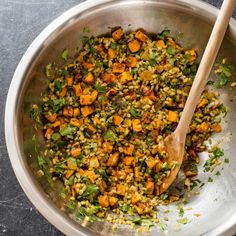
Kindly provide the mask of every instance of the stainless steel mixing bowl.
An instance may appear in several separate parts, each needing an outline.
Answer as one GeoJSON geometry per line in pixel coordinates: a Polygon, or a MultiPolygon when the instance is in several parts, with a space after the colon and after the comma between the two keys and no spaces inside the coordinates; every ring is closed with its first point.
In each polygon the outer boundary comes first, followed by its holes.
{"type": "MultiPolygon", "coordinates": [[[[49,81],[43,74],[43,68],[50,62],[55,62],[60,65],[64,64],[60,56],[64,48],[68,48],[71,55],[81,46],[80,40],[83,35],[83,27],[88,26],[93,35],[98,35],[109,32],[109,27],[121,26],[126,30],[134,30],[141,27],[152,33],[158,32],[167,27],[171,30],[173,35],[178,35],[181,31],[184,35],[180,42],[187,48],[195,47],[201,55],[211,31],[213,23],[219,10],[211,6],[196,0],[116,0],[92,0],[79,5],[66,12],[50,24],[33,42],[21,60],[14,75],[9,91],[6,105],[5,122],[5,129],[7,146],[12,165],[16,175],[23,189],[28,197],[37,208],[50,222],[67,235],[131,235],[130,231],[126,227],[121,227],[114,233],[108,223],[96,222],[92,223],[86,222],[78,223],[71,219],[68,214],[59,209],[61,203],[58,197],[60,185],[55,189],[51,188],[44,179],[37,177],[37,164],[32,154],[33,150],[32,136],[35,132],[32,121],[28,114],[30,104],[40,102],[40,95],[45,89],[49,81]]],[[[235,159],[236,147],[236,110],[235,101],[236,89],[232,89],[228,86],[220,91],[224,103],[229,107],[230,111],[226,118],[223,133],[216,138],[223,138],[223,146],[225,150],[225,156],[230,159],[230,164],[224,165],[220,177],[215,177],[214,183],[207,183],[200,191],[200,195],[196,196],[189,201],[185,207],[193,209],[186,212],[189,222],[176,230],[176,220],[178,213],[175,205],[158,208],[161,216],[166,208],[171,210],[168,222],[161,222],[167,224],[166,230],[162,231],[158,225],[151,230],[151,235],[232,235],[236,230],[232,228],[236,223],[236,163],[235,159]],[[201,217],[195,217],[193,213],[200,213],[201,217]]],[[[230,26],[217,60],[227,57],[236,66],[236,22],[231,20],[230,26]]],[[[207,181],[209,175],[200,170],[199,179],[207,181]]],[[[36,138],[40,141],[40,148],[43,148],[43,138],[39,131],[36,138]]]]}

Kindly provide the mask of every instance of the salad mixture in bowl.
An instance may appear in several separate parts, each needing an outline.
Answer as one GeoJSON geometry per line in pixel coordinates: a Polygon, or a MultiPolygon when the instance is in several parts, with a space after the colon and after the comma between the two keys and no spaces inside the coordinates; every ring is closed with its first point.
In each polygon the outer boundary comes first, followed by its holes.
{"type": "MultiPolygon", "coordinates": [[[[31,108],[31,115],[39,122],[46,141],[46,145],[43,155],[38,156],[38,162],[41,168],[39,175],[50,175],[50,181],[60,180],[64,186],[62,197],[65,203],[64,207],[76,212],[79,217],[102,218],[114,223],[135,225],[143,220],[158,222],[158,205],[171,203],[179,200],[182,196],[178,189],[160,194],[159,187],[165,177],[169,175],[175,163],[167,163],[167,153],[164,141],[165,137],[175,130],[182,112],[198,67],[197,61],[197,52],[194,48],[186,49],[182,48],[175,38],[170,36],[170,31],[166,29],[157,34],[148,34],[142,29],[126,33],[119,27],[112,30],[110,35],[87,37],[83,37],[83,47],[73,61],[62,68],[49,64],[45,70],[45,75],[51,79],[47,90],[42,96],[42,106],[33,104],[31,108]]],[[[212,134],[221,132],[221,118],[226,112],[224,105],[220,102],[218,93],[206,88],[199,102],[187,134],[184,158],[182,169],[184,175],[183,188],[189,190],[194,186],[190,179],[198,175],[198,164],[200,160],[198,153],[206,150],[205,142],[212,134]]],[[[213,157],[204,165],[206,172],[212,169],[220,163],[219,157],[223,155],[221,149],[214,147],[211,151],[213,157]]],[[[63,59],[67,60],[69,50],[65,49],[62,54],[63,59]]],[[[223,80],[219,86],[225,85],[223,80]]],[[[85,32],[90,30],[85,26],[85,32]]],[[[221,69],[217,73],[223,73],[221,69]]]]}

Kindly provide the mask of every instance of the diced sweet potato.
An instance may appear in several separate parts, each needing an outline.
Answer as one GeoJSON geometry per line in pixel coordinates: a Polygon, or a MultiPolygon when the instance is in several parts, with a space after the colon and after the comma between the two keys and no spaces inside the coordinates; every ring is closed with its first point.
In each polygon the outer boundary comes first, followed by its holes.
{"type": "Polygon", "coordinates": [[[111,142],[104,142],[102,146],[103,146],[104,151],[107,153],[111,153],[113,149],[113,146],[111,142]]]}
{"type": "Polygon", "coordinates": [[[130,156],[127,156],[123,158],[123,161],[124,165],[129,166],[133,165],[134,161],[134,157],[130,156]]]}
{"type": "Polygon", "coordinates": [[[59,95],[59,97],[65,97],[65,96],[67,92],[67,88],[65,85],[60,92],[59,95]]]}
{"type": "Polygon", "coordinates": [[[53,134],[54,130],[53,132],[53,128],[52,130],[49,126],[49,129],[48,127],[45,133],[45,137],[48,139],[50,139],[52,134],[53,134]]]}
{"type": "Polygon", "coordinates": [[[147,70],[143,71],[140,75],[140,77],[143,81],[144,80],[148,81],[153,80],[153,75],[151,71],[147,70]]]}
{"type": "Polygon", "coordinates": [[[80,97],[80,104],[83,105],[90,105],[96,100],[98,93],[96,90],[92,90],[94,91],[90,94],[82,95],[80,97]]]}
{"type": "Polygon", "coordinates": [[[146,160],[146,162],[147,166],[151,169],[153,169],[158,162],[159,161],[155,158],[150,158],[146,160]]]}
{"type": "Polygon", "coordinates": [[[205,122],[201,123],[197,128],[197,132],[202,133],[206,133],[208,131],[209,127],[209,125],[205,122]]]}
{"type": "Polygon", "coordinates": [[[108,50],[108,55],[110,59],[113,59],[116,55],[116,51],[114,49],[110,48],[108,50]]]}
{"type": "Polygon", "coordinates": [[[46,115],[45,116],[46,119],[51,122],[51,123],[55,121],[57,117],[57,115],[55,112],[54,114],[46,115]]]}
{"type": "Polygon", "coordinates": [[[93,68],[93,64],[89,62],[85,62],[84,61],[83,66],[86,70],[92,69],[90,68],[93,68]]]}
{"type": "Polygon", "coordinates": [[[80,109],[78,108],[74,108],[73,116],[76,117],[80,115],[80,109]]]}
{"type": "Polygon", "coordinates": [[[137,62],[138,62],[137,58],[133,56],[129,56],[126,61],[126,64],[127,66],[132,68],[137,66],[137,62]]]}
{"type": "Polygon", "coordinates": [[[95,182],[98,176],[96,175],[94,171],[90,170],[86,170],[88,171],[85,171],[85,174],[89,179],[92,183],[96,183],[95,182]]]}
{"type": "Polygon", "coordinates": [[[72,118],[71,117],[70,124],[74,126],[79,127],[83,124],[84,120],[82,119],[72,118]]]}
{"type": "Polygon", "coordinates": [[[136,32],[135,37],[136,38],[143,42],[146,42],[148,40],[148,36],[146,34],[139,30],[139,31],[136,32]]]}
{"type": "Polygon", "coordinates": [[[142,197],[141,196],[138,192],[134,192],[136,193],[132,194],[131,201],[132,204],[135,204],[140,201],[142,197]]]}
{"type": "Polygon", "coordinates": [[[222,131],[221,125],[217,123],[211,125],[211,129],[215,132],[218,133],[222,131]]]}
{"type": "Polygon", "coordinates": [[[98,201],[101,206],[105,208],[109,206],[109,199],[107,195],[101,195],[98,197],[98,201]]]}
{"type": "Polygon", "coordinates": [[[116,73],[121,73],[125,71],[125,64],[121,63],[114,63],[113,66],[113,72],[116,73]]]}
{"type": "Polygon", "coordinates": [[[104,82],[109,83],[114,83],[116,79],[116,77],[113,73],[109,72],[105,72],[102,76],[102,80],[103,78],[104,82]]]}
{"type": "Polygon", "coordinates": [[[90,72],[85,76],[84,81],[85,82],[88,84],[92,84],[94,81],[94,77],[92,73],[90,72]]]}
{"type": "Polygon", "coordinates": [[[153,195],[154,187],[154,182],[150,181],[149,180],[146,184],[147,193],[151,195],[152,193],[153,195]]]}
{"type": "Polygon", "coordinates": [[[160,119],[156,118],[155,118],[153,122],[153,126],[154,128],[159,130],[160,129],[162,125],[162,121],[160,119]]]}
{"type": "Polygon", "coordinates": [[[100,165],[97,157],[92,157],[89,162],[89,166],[92,168],[98,168],[100,165]]]}
{"type": "Polygon", "coordinates": [[[73,82],[73,78],[71,77],[67,77],[66,80],[67,85],[72,86],[73,82]]]}
{"type": "Polygon", "coordinates": [[[115,206],[118,202],[118,198],[112,196],[110,197],[109,198],[109,203],[111,206],[115,206]]]}
{"type": "Polygon", "coordinates": [[[107,166],[117,166],[119,158],[119,153],[117,152],[115,153],[113,153],[113,154],[109,156],[107,163],[107,166]]]}
{"type": "Polygon", "coordinates": [[[174,111],[168,111],[168,120],[171,122],[177,122],[178,120],[178,113],[174,111]]]}
{"type": "Polygon", "coordinates": [[[55,121],[52,125],[52,127],[56,128],[57,127],[58,127],[62,124],[60,120],[59,119],[55,121]]]}
{"type": "Polygon", "coordinates": [[[114,115],[113,118],[114,125],[118,126],[122,123],[123,119],[122,117],[118,115],[114,115]]]}
{"type": "Polygon", "coordinates": [[[123,34],[123,29],[121,28],[119,28],[113,32],[112,35],[113,39],[117,41],[120,39],[121,39],[121,38],[123,34]]]}
{"type": "Polygon", "coordinates": [[[128,83],[128,82],[133,80],[133,78],[131,74],[129,73],[131,72],[126,71],[125,72],[121,72],[123,73],[119,76],[119,80],[121,84],[125,84],[128,83]]]}
{"type": "Polygon", "coordinates": [[[128,43],[128,47],[131,52],[134,53],[138,52],[140,50],[141,46],[141,44],[138,40],[134,39],[132,40],[128,43]]]}
{"type": "Polygon", "coordinates": [[[136,119],[132,120],[132,125],[133,131],[138,132],[142,131],[142,125],[140,119],[136,119]]]}
{"type": "Polygon", "coordinates": [[[75,149],[73,149],[71,150],[71,154],[74,158],[75,157],[81,154],[81,148],[79,147],[75,149]]]}
{"type": "Polygon", "coordinates": [[[134,145],[133,144],[129,144],[126,148],[125,146],[124,153],[127,155],[132,155],[134,150],[134,145]]]}
{"type": "Polygon", "coordinates": [[[86,117],[93,113],[94,111],[94,107],[92,106],[83,106],[85,107],[81,107],[81,112],[84,117],[86,117]]]}
{"type": "Polygon", "coordinates": [[[68,107],[64,107],[63,110],[63,115],[67,117],[73,117],[74,112],[73,107],[69,106],[68,107]]]}
{"type": "Polygon", "coordinates": [[[75,85],[73,85],[75,95],[78,97],[78,96],[82,95],[83,92],[82,91],[81,85],[79,84],[75,85]]]}
{"type": "Polygon", "coordinates": [[[126,190],[126,186],[122,184],[117,184],[117,194],[124,196],[125,196],[126,190]]]}
{"type": "Polygon", "coordinates": [[[107,186],[106,182],[103,180],[102,179],[100,186],[99,185],[100,192],[104,194],[106,190],[107,186]]]}
{"type": "Polygon", "coordinates": [[[189,59],[188,59],[190,63],[191,63],[195,61],[197,57],[197,52],[193,49],[189,49],[191,50],[186,50],[185,53],[185,55],[189,56],[189,59]]]}
{"type": "Polygon", "coordinates": [[[74,172],[74,170],[67,170],[65,176],[66,179],[69,179],[72,175],[74,172]]]}
{"type": "Polygon", "coordinates": [[[96,116],[93,118],[93,121],[94,125],[99,125],[101,123],[99,118],[96,116]]]}
{"type": "Polygon", "coordinates": [[[167,46],[163,40],[157,40],[156,45],[157,47],[162,48],[167,48],[167,46]]]}
{"type": "Polygon", "coordinates": [[[202,98],[198,104],[197,108],[198,106],[198,108],[205,107],[206,104],[207,106],[208,100],[206,98],[202,98]]]}
{"type": "Polygon", "coordinates": [[[141,203],[138,203],[136,207],[135,207],[137,212],[139,215],[148,214],[150,213],[152,208],[150,204],[150,203],[147,202],[143,203],[139,202],[141,203]]]}

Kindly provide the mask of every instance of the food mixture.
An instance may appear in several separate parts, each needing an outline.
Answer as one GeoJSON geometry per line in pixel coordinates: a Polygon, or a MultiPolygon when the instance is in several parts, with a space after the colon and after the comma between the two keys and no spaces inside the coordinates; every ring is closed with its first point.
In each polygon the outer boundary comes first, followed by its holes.
{"type": "MultiPolygon", "coordinates": [[[[182,112],[197,70],[197,52],[193,49],[184,50],[166,29],[157,35],[149,35],[143,30],[127,33],[120,28],[115,28],[110,35],[95,37],[83,37],[83,47],[73,62],[58,70],[53,76],[51,75],[52,65],[47,65],[46,74],[51,80],[46,93],[42,98],[42,106],[40,111],[42,116],[43,130],[46,141],[46,149],[44,154],[50,161],[47,167],[53,181],[60,179],[63,183],[66,207],[77,212],[81,216],[95,216],[113,222],[132,224],[137,219],[157,219],[157,205],[170,203],[179,200],[180,196],[169,191],[160,195],[159,188],[164,178],[170,174],[173,163],[167,163],[167,153],[164,141],[165,137],[175,130],[182,112]]],[[[224,111],[223,106],[218,99],[218,94],[206,89],[202,95],[192,120],[186,140],[184,159],[182,168],[187,180],[198,175],[197,165],[199,161],[198,153],[207,150],[204,142],[214,133],[221,132],[220,116],[224,111]]],[[[66,60],[69,52],[65,50],[61,56],[66,60]]],[[[33,105],[33,109],[38,109],[37,105],[33,105]]],[[[43,166],[45,160],[39,160],[43,166]]]]}

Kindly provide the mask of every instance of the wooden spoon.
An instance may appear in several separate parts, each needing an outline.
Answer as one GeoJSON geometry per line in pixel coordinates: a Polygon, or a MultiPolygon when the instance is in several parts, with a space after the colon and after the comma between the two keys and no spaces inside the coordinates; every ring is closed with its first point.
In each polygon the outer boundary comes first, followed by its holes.
{"type": "Polygon", "coordinates": [[[167,163],[174,164],[170,172],[169,176],[165,178],[160,186],[160,194],[166,191],[175,179],[178,173],[183,160],[184,153],[185,147],[185,141],[187,132],[195,110],[198,103],[201,95],[204,89],[208,78],[219,50],[229,23],[231,17],[236,4],[236,0],[224,0],[210,37],[206,48],[204,53],[191,89],[178,125],[175,131],[170,135],[165,138],[165,142],[168,154],[167,163]]]}

